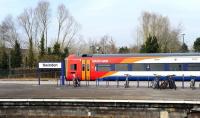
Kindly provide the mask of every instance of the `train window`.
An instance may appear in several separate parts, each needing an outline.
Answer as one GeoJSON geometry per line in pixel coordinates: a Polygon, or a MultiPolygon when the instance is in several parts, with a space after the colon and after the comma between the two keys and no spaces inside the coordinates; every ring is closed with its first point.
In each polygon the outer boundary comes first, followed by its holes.
{"type": "Polygon", "coordinates": [[[182,64],[176,64],[178,63],[174,64],[169,64],[169,71],[182,71],[183,69],[182,64]]]}
{"type": "Polygon", "coordinates": [[[111,64],[96,64],[96,70],[102,72],[112,71],[111,70],[111,64]]]}
{"type": "Polygon", "coordinates": [[[188,64],[188,69],[186,70],[191,71],[200,71],[200,64],[199,63],[197,64],[188,64]]]}
{"type": "Polygon", "coordinates": [[[152,71],[164,71],[164,64],[154,63],[150,64],[149,65],[149,70],[152,71]]]}
{"type": "Polygon", "coordinates": [[[72,64],[71,63],[70,68],[72,71],[76,71],[77,69],[77,64],[72,64]]]}
{"type": "Polygon", "coordinates": [[[90,71],[90,66],[91,65],[87,64],[87,71],[90,71]]]}
{"type": "Polygon", "coordinates": [[[85,64],[82,64],[82,71],[85,71],[85,64]]]}
{"type": "Polygon", "coordinates": [[[115,71],[128,71],[128,64],[115,64],[115,71]]]}
{"type": "Polygon", "coordinates": [[[138,63],[134,63],[133,65],[132,63],[133,69],[133,71],[146,71],[145,67],[144,69],[144,64],[138,63]]]}

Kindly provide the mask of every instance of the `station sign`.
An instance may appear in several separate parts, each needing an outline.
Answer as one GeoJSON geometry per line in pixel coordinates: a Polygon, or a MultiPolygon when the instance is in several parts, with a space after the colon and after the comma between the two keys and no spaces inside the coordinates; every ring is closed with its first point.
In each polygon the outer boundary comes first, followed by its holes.
{"type": "Polygon", "coordinates": [[[39,68],[42,69],[60,69],[61,67],[61,62],[39,62],[39,68]]]}

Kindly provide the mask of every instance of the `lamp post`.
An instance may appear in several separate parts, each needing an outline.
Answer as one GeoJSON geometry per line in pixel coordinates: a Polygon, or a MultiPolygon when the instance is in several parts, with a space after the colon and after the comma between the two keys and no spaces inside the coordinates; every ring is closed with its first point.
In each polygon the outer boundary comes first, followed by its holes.
{"type": "Polygon", "coordinates": [[[184,39],[185,33],[182,34],[183,38],[183,45],[184,43],[184,39]]]}
{"type": "Polygon", "coordinates": [[[11,74],[11,56],[10,52],[8,56],[9,68],[9,77],[7,78],[10,78],[11,74]]]}

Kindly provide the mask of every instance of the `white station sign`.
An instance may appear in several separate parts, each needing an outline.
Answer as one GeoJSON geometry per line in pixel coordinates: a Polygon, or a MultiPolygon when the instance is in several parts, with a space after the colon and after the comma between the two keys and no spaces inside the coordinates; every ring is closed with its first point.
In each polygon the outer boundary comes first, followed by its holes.
{"type": "Polygon", "coordinates": [[[49,62],[40,62],[39,64],[39,68],[46,68],[44,69],[53,68],[61,68],[61,62],[51,62],[53,63],[49,62]]]}

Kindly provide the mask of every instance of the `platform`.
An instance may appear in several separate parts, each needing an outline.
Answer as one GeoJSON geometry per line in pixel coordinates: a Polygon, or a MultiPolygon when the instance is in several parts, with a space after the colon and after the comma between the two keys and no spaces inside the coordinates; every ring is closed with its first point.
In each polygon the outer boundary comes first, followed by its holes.
{"type": "Polygon", "coordinates": [[[51,81],[49,85],[47,81],[41,82],[41,85],[37,85],[37,82],[33,82],[28,84],[24,82],[18,83],[16,83],[20,81],[14,82],[7,82],[7,84],[4,80],[4,82],[0,82],[0,98],[21,98],[25,99],[34,98],[49,99],[47,98],[74,99],[99,99],[126,100],[156,100],[187,101],[200,101],[200,88],[196,86],[196,89],[193,89],[186,87],[184,89],[179,86],[176,90],[172,89],[161,89],[163,90],[150,88],[141,84],[140,82],[140,87],[139,87],[132,85],[128,88],[124,88],[123,85],[116,86],[115,83],[110,83],[109,86],[104,83],[100,83],[100,85],[96,86],[94,82],[88,86],[85,85],[85,83],[82,83],[81,87],[77,87],[75,88],[71,85],[60,86],[55,83],[52,82],[51,81]]]}
{"type": "Polygon", "coordinates": [[[182,117],[195,118],[200,115],[200,88],[192,89],[188,87],[188,83],[185,83],[185,87],[184,90],[181,86],[181,83],[177,83],[178,87],[177,89],[158,89],[148,88],[147,83],[141,82],[139,87],[137,86],[137,82],[130,82],[130,88],[124,88],[124,82],[119,82],[119,86],[116,86],[116,82],[102,82],[98,84],[94,82],[90,82],[87,87],[85,82],[81,82],[81,87],[74,87],[68,83],[64,86],[59,86],[59,82],[53,81],[41,81],[41,85],[38,85],[37,81],[0,81],[0,117],[19,118],[25,117],[38,118],[63,118],[67,117],[72,118],[76,117],[81,118],[98,118],[105,117],[103,118],[118,117],[128,117],[137,116],[137,118],[150,118],[154,117],[161,118],[178,118],[182,117]]]}

